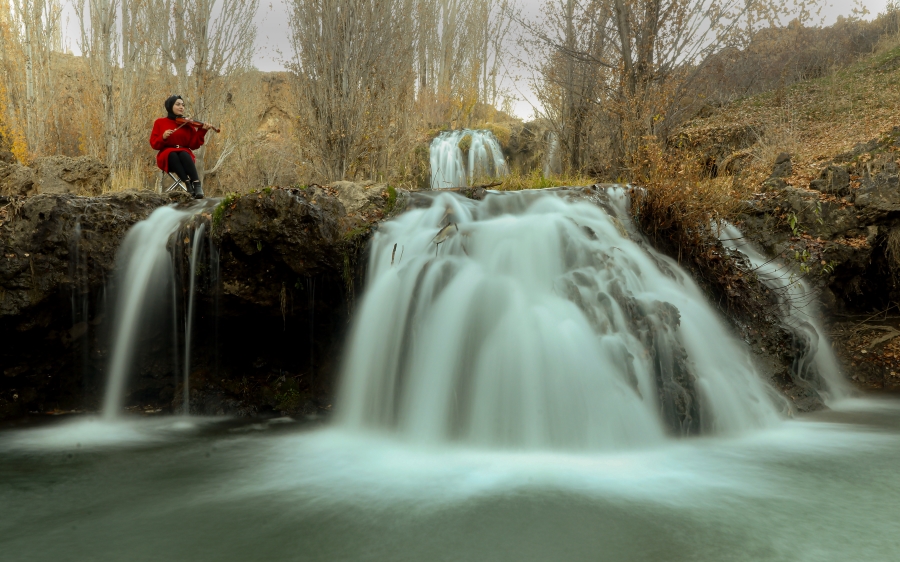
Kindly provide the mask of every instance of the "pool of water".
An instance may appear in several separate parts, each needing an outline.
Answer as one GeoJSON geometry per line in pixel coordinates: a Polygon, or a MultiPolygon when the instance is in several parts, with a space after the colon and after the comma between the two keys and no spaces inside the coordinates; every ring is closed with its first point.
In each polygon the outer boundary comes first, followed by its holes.
{"type": "Polygon", "coordinates": [[[772,429],[738,437],[689,439],[646,450],[604,453],[522,452],[413,445],[387,437],[282,421],[254,422],[169,418],[139,419],[109,423],[87,419],[0,432],[0,558],[6,561],[275,560],[428,560],[805,561],[897,561],[900,552],[900,401],[857,400],[842,404],[838,410],[783,423],[772,429]]]}

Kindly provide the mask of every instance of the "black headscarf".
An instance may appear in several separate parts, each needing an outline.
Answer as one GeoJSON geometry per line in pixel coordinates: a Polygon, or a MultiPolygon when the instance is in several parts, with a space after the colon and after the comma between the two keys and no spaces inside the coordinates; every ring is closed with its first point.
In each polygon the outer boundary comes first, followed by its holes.
{"type": "Polygon", "coordinates": [[[167,112],[167,117],[172,120],[175,120],[178,116],[173,113],[173,108],[176,101],[183,98],[179,95],[173,95],[165,100],[164,105],[167,112]]]}

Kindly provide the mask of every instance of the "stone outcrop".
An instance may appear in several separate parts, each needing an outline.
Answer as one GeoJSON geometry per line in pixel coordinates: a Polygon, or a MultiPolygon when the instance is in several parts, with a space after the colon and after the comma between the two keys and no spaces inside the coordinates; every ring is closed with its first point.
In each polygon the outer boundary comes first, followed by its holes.
{"type": "MultiPolygon", "coordinates": [[[[190,272],[191,241],[203,231],[195,282],[195,326],[193,332],[190,404],[192,413],[247,415],[278,413],[316,415],[329,410],[337,366],[336,347],[341,344],[362,274],[363,250],[374,222],[403,207],[409,196],[382,186],[329,186],[300,189],[268,189],[198,207],[186,196],[136,192],[94,197],[42,194],[27,198],[0,198],[0,360],[0,418],[53,410],[98,409],[107,376],[111,323],[109,303],[117,289],[114,273],[116,252],[130,227],[163,204],[177,204],[196,209],[194,215],[169,239],[176,279],[176,308],[185,306],[190,272]],[[353,205],[357,212],[348,214],[338,194],[353,205]],[[364,205],[354,194],[365,193],[364,205]]],[[[169,324],[144,334],[136,346],[139,366],[129,382],[126,405],[152,411],[173,411],[181,408],[181,368],[173,354],[172,342],[185,341],[169,324]]]]}
{"type": "Polygon", "coordinates": [[[103,190],[103,186],[109,181],[110,171],[108,167],[96,158],[89,156],[74,157],[60,156],[49,156],[35,159],[33,167],[35,171],[35,183],[38,193],[50,193],[54,194],[73,193],[83,195],[100,195],[103,190]]]}
{"type": "Polygon", "coordinates": [[[109,182],[110,174],[109,168],[98,159],[87,156],[75,157],[59,156],[37,157],[31,167],[25,166],[12,159],[0,159],[0,195],[13,196],[24,196],[42,193],[57,194],[99,195],[103,192],[103,187],[109,182]]]}
{"type": "MultiPolygon", "coordinates": [[[[85,382],[71,365],[75,347],[86,336],[89,322],[74,323],[72,317],[73,302],[82,297],[95,299],[113,272],[118,246],[131,226],[145,218],[157,207],[179,200],[177,195],[165,196],[149,192],[124,193],[87,199],[71,195],[38,195],[34,197],[7,199],[0,215],[0,367],[0,418],[53,407],[80,403],[85,382]]],[[[102,313],[98,312],[93,321],[102,322],[102,313]]]]}
{"type": "Polygon", "coordinates": [[[893,349],[893,338],[877,341],[896,327],[887,317],[892,304],[900,301],[900,171],[895,153],[900,146],[900,128],[895,128],[882,138],[859,144],[852,150],[824,163],[820,173],[806,186],[794,179],[791,186],[779,177],[777,185],[768,180],[764,185],[769,188],[749,203],[742,217],[744,233],[772,256],[779,256],[810,282],[821,287],[821,297],[828,316],[833,317],[832,330],[841,335],[835,339],[835,347],[851,377],[865,388],[900,389],[900,348],[893,349]],[[880,316],[883,320],[870,330],[867,319],[880,316]],[[855,318],[846,324],[841,318],[855,318]]]}
{"type": "Polygon", "coordinates": [[[36,193],[35,182],[35,175],[34,170],[15,161],[15,158],[10,161],[6,160],[0,162],[0,196],[24,196],[36,193]]]}

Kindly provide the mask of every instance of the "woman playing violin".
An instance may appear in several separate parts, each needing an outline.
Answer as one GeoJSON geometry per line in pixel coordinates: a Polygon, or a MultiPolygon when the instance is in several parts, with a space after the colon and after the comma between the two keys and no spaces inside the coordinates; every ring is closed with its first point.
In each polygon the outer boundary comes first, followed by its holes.
{"type": "Polygon", "coordinates": [[[152,147],[158,151],[157,166],[166,173],[174,173],[182,180],[193,197],[199,199],[204,197],[192,150],[200,148],[205,143],[205,137],[210,125],[184,118],[185,104],[180,95],[174,95],[165,100],[166,117],[157,119],[154,124],[149,141],[152,147]]]}

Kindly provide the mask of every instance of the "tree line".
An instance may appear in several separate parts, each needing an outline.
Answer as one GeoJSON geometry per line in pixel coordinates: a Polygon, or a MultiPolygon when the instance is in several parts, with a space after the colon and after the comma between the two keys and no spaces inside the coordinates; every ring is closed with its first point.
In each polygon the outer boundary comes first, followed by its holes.
{"type": "Polygon", "coordinates": [[[49,154],[94,155],[105,161],[122,184],[146,182],[153,177],[152,153],[145,142],[152,120],[161,114],[161,101],[172,92],[185,96],[195,119],[220,121],[224,130],[198,152],[198,169],[221,185],[366,178],[404,181],[427,167],[422,148],[438,130],[479,125],[510,108],[512,74],[526,72],[539,103],[538,113],[554,134],[565,171],[614,178],[640,176],[648,146],[663,146],[671,131],[705,104],[720,103],[762,87],[797,79],[818,61],[825,66],[836,63],[839,52],[864,51],[868,28],[856,18],[842,20],[848,27],[827,41],[796,38],[816,27],[824,3],[818,0],[547,0],[539,16],[526,17],[513,0],[288,0],[290,32],[283,91],[287,109],[281,134],[271,136],[260,128],[269,108],[261,89],[265,78],[252,67],[259,0],[72,0],[79,34],[71,39],[81,56],[64,54],[63,0],[0,0],[0,136],[22,162],[49,154]],[[804,47],[817,42],[826,44],[815,53],[804,47]],[[846,46],[848,36],[861,44],[846,46]]]}

